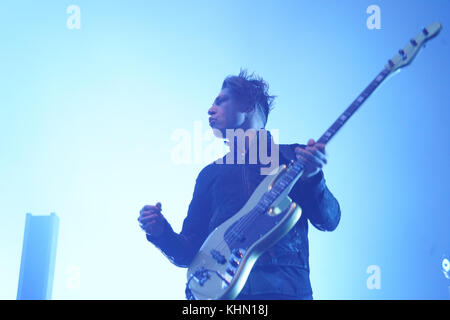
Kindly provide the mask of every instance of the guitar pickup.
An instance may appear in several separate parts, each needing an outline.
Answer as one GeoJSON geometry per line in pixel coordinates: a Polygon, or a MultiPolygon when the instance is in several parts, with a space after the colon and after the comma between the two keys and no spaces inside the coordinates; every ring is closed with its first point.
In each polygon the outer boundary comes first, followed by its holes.
{"type": "Polygon", "coordinates": [[[222,264],[222,265],[226,263],[226,259],[224,255],[223,255],[217,250],[214,249],[210,251],[211,256],[218,262],[216,263],[222,264]]]}

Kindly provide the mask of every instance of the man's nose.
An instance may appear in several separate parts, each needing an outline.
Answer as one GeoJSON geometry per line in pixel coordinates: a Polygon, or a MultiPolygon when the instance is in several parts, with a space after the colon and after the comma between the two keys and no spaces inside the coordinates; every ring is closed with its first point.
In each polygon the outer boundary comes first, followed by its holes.
{"type": "Polygon", "coordinates": [[[216,113],[215,107],[213,104],[208,110],[208,115],[212,116],[213,115],[216,113]]]}

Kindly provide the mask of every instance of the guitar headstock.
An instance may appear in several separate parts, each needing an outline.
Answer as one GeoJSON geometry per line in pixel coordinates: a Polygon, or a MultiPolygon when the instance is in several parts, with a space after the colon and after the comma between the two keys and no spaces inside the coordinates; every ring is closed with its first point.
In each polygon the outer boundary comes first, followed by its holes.
{"type": "Polygon", "coordinates": [[[425,43],[430,39],[437,35],[442,28],[441,24],[438,22],[434,22],[422,30],[415,38],[410,40],[410,41],[403,49],[399,50],[399,53],[389,60],[385,67],[391,73],[409,64],[415,57],[418,52],[425,43]]]}

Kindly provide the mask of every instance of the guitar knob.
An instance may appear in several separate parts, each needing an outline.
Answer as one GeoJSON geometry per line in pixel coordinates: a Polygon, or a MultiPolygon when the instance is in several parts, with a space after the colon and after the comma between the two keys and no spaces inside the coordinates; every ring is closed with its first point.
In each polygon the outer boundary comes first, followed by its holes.
{"type": "Polygon", "coordinates": [[[210,279],[210,276],[208,270],[203,267],[202,267],[196,271],[193,275],[194,279],[198,282],[200,286],[202,286],[204,285],[206,281],[210,279]]]}
{"type": "Polygon", "coordinates": [[[230,259],[229,261],[230,265],[234,267],[238,267],[239,266],[239,262],[238,261],[234,259],[230,259]]]}
{"type": "Polygon", "coordinates": [[[243,254],[241,250],[239,249],[234,249],[233,251],[232,249],[232,254],[234,255],[238,258],[243,258],[243,254]]]}
{"type": "Polygon", "coordinates": [[[235,271],[229,268],[227,268],[226,271],[229,275],[234,276],[235,275],[235,271]]]}

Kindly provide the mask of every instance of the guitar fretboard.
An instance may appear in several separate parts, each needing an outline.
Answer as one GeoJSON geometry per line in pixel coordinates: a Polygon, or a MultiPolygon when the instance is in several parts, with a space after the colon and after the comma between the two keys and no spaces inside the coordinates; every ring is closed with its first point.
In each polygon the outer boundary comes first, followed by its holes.
{"type": "MultiPolygon", "coordinates": [[[[375,90],[386,78],[391,72],[389,69],[385,68],[374,79],[352,103],[324,133],[318,140],[317,143],[327,144],[331,139],[343,126],[348,120],[360,107],[375,90]]],[[[291,185],[292,182],[296,180],[303,170],[304,164],[301,159],[296,159],[283,176],[279,178],[270,191],[266,192],[266,193],[259,202],[258,207],[263,210],[269,207],[274,200],[285,191],[286,188],[291,185]]]]}
{"type": "Polygon", "coordinates": [[[359,108],[365,101],[385,79],[391,71],[387,69],[383,69],[375,78],[352,103],[338,118],[319,139],[316,143],[321,143],[326,144],[341,128],[347,121],[359,108]]]}

